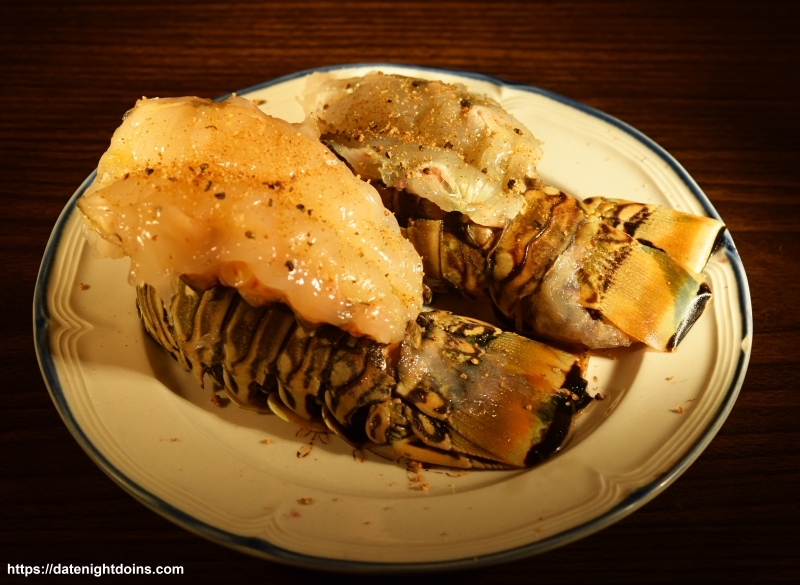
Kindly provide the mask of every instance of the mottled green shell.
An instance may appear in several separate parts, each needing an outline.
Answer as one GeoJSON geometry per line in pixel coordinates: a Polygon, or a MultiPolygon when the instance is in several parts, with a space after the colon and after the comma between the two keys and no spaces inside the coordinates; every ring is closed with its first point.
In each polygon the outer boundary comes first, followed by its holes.
{"type": "Polygon", "coordinates": [[[233,289],[217,286],[201,292],[181,281],[175,296],[166,307],[153,288],[145,285],[137,289],[138,307],[147,332],[202,384],[207,374],[241,407],[279,414],[282,418],[314,430],[332,430],[354,445],[388,445],[399,455],[438,465],[485,468],[531,466],[558,450],[569,430],[574,410],[586,402],[583,357],[496,329],[484,323],[439,311],[424,312],[409,327],[404,343],[394,348],[363,338],[357,338],[327,324],[312,330],[301,325],[287,306],[275,303],[260,307],[249,306],[233,289]]]}

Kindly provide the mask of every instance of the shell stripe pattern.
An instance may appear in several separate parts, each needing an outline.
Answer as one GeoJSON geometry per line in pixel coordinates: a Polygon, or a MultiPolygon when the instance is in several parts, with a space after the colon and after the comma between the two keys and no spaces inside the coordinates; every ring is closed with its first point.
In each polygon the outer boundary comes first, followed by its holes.
{"type": "Polygon", "coordinates": [[[535,167],[542,155],[539,142],[523,124],[491,98],[469,92],[463,84],[451,84],[377,72],[358,78],[338,79],[328,74],[309,77],[304,103],[318,124],[321,140],[363,178],[383,185],[384,197],[422,257],[428,287],[454,289],[474,298],[488,292],[498,311],[518,331],[532,331],[540,335],[594,348],[628,345],[638,340],[664,352],[673,350],[702,311],[711,294],[699,275],[724,227],[721,222],[655,206],[601,198],[584,203],[552,187],[545,186],[535,167]]]}
{"type": "Polygon", "coordinates": [[[503,229],[477,225],[463,214],[442,212],[421,198],[407,192],[384,188],[380,190],[384,205],[396,214],[404,234],[422,256],[426,284],[436,291],[458,292],[473,298],[490,295],[500,316],[518,331],[528,331],[572,342],[579,341],[556,329],[544,330],[539,323],[543,305],[541,293],[545,279],[555,272],[558,259],[570,249],[581,256],[576,272],[577,303],[596,320],[607,321],[634,339],[663,351],[673,351],[702,312],[712,293],[699,274],[725,226],[715,220],[653,206],[595,198],[588,205],[560,190],[549,187],[527,191],[525,208],[503,229]],[[631,208],[639,211],[625,220],[618,217],[631,208]]]}
{"type": "Polygon", "coordinates": [[[137,309],[148,333],[202,385],[206,375],[225,390],[236,405],[263,412],[273,412],[286,420],[319,432],[333,431],[356,448],[369,447],[430,464],[467,468],[509,468],[536,465],[560,449],[568,433],[575,412],[592,400],[586,392],[585,356],[564,351],[496,328],[482,322],[441,311],[422,312],[409,326],[405,340],[399,345],[380,344],[365,337],[355,337],[329,324],[307,330],[287,306],[278,302],[259,307],[250,306],[234,289],[218,286],[199,291],[180,280],[177,293],[166,307],[153,286],[137,286],[137,309]]]}

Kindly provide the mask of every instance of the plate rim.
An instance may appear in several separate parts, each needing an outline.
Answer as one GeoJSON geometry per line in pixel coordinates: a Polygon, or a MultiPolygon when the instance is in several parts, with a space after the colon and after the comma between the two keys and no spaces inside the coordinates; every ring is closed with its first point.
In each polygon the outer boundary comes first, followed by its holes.
{"type": "MultiPolygon", "coordinates": [[[[411,573],[454,570],[483,567],[512,561],[542,553],[588,536],[620,520],[653,499],[676,480],[696,460],[718,432],[733,407],[744,381],[752,347],[752,308],[747,277],[730,233],[726,227],[721,243],[736,279],[743,345],[738,357],[733,378],[716,413],[698,439],[671,468],[649,483],[636,489],[614,507],[594,518],[543,540],[482,556],[438,561],[410,562],[369,562],[327,558],[291,551],[260,538],[237,535],[200,520],[153,494],[118,470],[87,437],[75,419],[64,395],[50,348],[50,319],[47,295],[56,254],[67,222],[76,210],[76,202],[96,177],[96,168],[83,182],[68,201],[58,218],[48,241],[37,277],[33,302],[34,341],[38,363],[50,396],[68,430],[94,463],[116,483],[140,502],[158,514],[186,529],[218,544],[273,561],[304,568],[366,574],[385,573],[411,573]]],[[[385,62],[367,62],[331,65],[298,71],[217,97],[214,101],[221,101],[234,94],[246,94],[319,72],[328,72],[354,68],[387,67],[460,76],[543,96],[604,121],[623,131],[658,155],[688,188],[707,214],[721,221],[720,216],[698,184],[670,153],[636,128],[600,110],[548,90],[481,73],[452,69],[385,62]]]]}

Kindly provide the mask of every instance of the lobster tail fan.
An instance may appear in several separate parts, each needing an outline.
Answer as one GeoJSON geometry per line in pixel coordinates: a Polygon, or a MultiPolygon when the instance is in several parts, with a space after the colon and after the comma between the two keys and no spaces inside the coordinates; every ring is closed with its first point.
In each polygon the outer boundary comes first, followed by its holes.
{"type": "Polygon", "coordinates": [[[422,433],[423,427],[437,430],[440,420],[446,420],[450,431],[447,437],[453,451],[515,467],[530,466],[528,455],[533,450],[549,454],[558,449],[569,430],[575,404],[585,389],[581,356],[545,346],[541,343],[499,330],[488,324],[438,311],[421,314],[417,321],[421,335],[409,337],[409,342],[404,342],[398,368],[397,394],[419,410],[420,430],[415,426],[415,434],[428,445],[436,447],[432,442],[433,432],[422,433]],[[573,380],[583,384],[574,388],[573,380]],[[550,437],[554,425],[559,428],[550,437]],[[546,446],[541,444],[549,436],[546,446]]]}
{"type": "Polygon", "coordinates": [[[694,215],[656,205],[648,205],[619,200],[596,197],[583,201],[592,213],[610,225],[625,232],[642,244],[662,251],[679,264],[694,272],[701,272],[720,239],[725,228],[724,224],[716,219],[694,215]]]}
{"type": "Polygon", "coordinates": [[[672,352],[700,314],[710,297],[710,289],[695,273],[684,268],[662,251],[641,244],[626,234],[601,222],[590,221],[582,228],[576,241],[592,239],[586,247],[589,251],[580,270],[581,302],[586,308],[597,312],[630,336],[658,350],[672,352]]]}
{"type": "Polygon", "coordinates": [[[569,376],[575,367],[580,376],[584,375],[587,361],[585,356],[568,351],[508,332],[503,332],[491,341],[490,347],[492,351],[502,355],[522,370],[535,386],[540,386],[552,389],[564,387],[569,376]]]}

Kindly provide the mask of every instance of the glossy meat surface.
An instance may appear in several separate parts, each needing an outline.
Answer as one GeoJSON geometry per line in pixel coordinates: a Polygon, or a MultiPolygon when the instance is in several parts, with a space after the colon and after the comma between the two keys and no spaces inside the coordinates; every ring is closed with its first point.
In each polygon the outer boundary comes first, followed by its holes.
{"type": "Polygon", "coordinates": [[[539,181],[536,166],[542,154],[538,141],[527,128],[490,98],[468,92],[466,86],[379,73],[375,73],[359,78],[339,80],[324,74],[312,75],[306,87],[306,110],[315,117],[323,140],[363,178],[382,181],[386,186],[403,189],[432,201],[445,211],[458,211],[467,215],[476,223],[488,226],[502,226],[519,212],[524,203],[524,192],[539,181]]]}
{"type": "Polygon", "coordinates": [[[395,218],[384,209],[374,188],[359,180],[305,127],[269,117],[247,100],[234,97],[220,103],[198,98],[143,99],[129,112],[99,164],[97,178],[78,203],[85,217],[86,231],[102,255],[131,258],[131,284],[149,283],[166,299],[173,295],[177,275],[202,288],[218,283],[236,288],[248,302],[256,306],[277,300],[289,304],[299,319],[308,324],[328,323],[359,336],[368,336],[382,343],[401,341],[408,322],[415,318],[421,307],[421,262],[411,245],[402,238],[395,218]]]}

